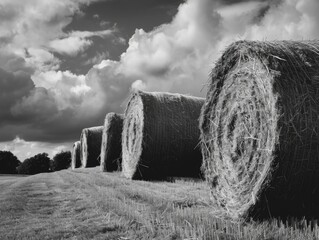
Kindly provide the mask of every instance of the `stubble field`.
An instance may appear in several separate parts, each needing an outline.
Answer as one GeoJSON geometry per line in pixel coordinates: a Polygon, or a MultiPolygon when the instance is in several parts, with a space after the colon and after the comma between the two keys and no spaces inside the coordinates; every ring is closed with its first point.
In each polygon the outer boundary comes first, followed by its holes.
{"type": "Polygon", "coordinates": [[[120,240],[137,239],[254,239],[319,239],[319,229],[315,221],[289,221],[289,224],[276,219],[263,222],[234,223],[214,218],[209,206],[209,190],[204,182],[181,179],[177,179],[173,182],[156,182],[132,181],[121,177],[119,173],[103,173],[97,167],[88,169],[66,170],[21,177],[9,175],[0,175],[0,239],[116,239],[120,240]]]}

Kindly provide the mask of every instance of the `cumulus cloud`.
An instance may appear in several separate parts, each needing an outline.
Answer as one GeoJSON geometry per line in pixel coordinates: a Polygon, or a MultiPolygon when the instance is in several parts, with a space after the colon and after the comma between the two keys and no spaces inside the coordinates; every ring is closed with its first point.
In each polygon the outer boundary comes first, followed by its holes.
{"type": "MultiPolygon", "coordinates": [[[[126,97],[131,87],[141,87],[146,90],[169,91],[173,92],[190,93],[197,95],[205,95],[201,90],[210,70],[211,62],[214,53],[210,49],[214,49],[214,45],[220,37],[221,28],[220,26],[221,16],[214,10],[217,5],[212,1],[204,0],[206,1],[190,1],[180,6],[177,14],[171,23],[162,25],[150,32],[146,32],[141,29],[137,29],[129,41],[129,46],[125,53],[122,54],[120,61],[115,61],[105,60],[93,67],[87,75],[87,82],[91,81],[99,83],[108,87],[102,87],[104,93],[108,98],[109,102],[113,103],[112,96],[119,98],[120,95],[122,103],[126,97]],[[113,82],[112,86],[116,85],[116,89],[120,89],[121,94],[111,94],[114,90],[107,83],[113,82]]],[[[121,101],[114,101],[117,103],[121,101]]]]}
{"type": "Polygon", "coordinates": [[[131,86],[133,90],[142,90],[142,91],[146,89],[146,87],[145,83],[141,80],[137,80],[133,82],[131,86]]]}
{"type": "Polygon", "coordinates": [[[23,56],[27,66],[28,66],[39,71],[47,71],[55,69],[58,69],[60,62],[60,60],[56,58],[53,54],[46,50],[45,49],[37,48],[30,47],[30,48],[24,50],[24,54],[21,56],[23,56]]]}
{"type": "MultiPolygon", "coordinates": [[[[42,47],[46,45],[51,40],[62,34],[63,34],[62,27],[70,23],[72,19],[71,17],[79,8],[78,4],[70,0],[64,1],[33,0],[29,1],[10,0],[3,0],[1,3],[0,14],[1,18],[0,25],[0,39],[5,39],[1,47],[9,50],[15,54],[23,58],[30,57],[25,53],[25,49],[31,48],[34,53],[30,55],[36,57],[34,58],[44,57],[48,60],[50,53],[42,47]]],[[[49,57],[54,62],[58,60],[52,56],[49,57]]]]}
{"type": "Polygon", "coordinates": [[[41,87],[48,90],[55,100],[55,104],[58,110],[63,110],[69,108],[75,108],[83,101],[84,101],[87,93],[92,89],[86,84],[84,75],[76,75],[68,71],[49,71],[47,72],[41,72],[34,74],[32,78],[34,82],[37,87],[41,87]]]}
{"type": "Polygon", "coordinates": [[[114,33],[118,31],[115,26],[111,29],[104,30],[98,31],[73,31],[68,34],[72,37],[86,38],[90,37],[97,36],[104,38],[111,36],[113,36],[114,33]]]}
{"type": "Polygon", "coordinates": [[[78,54],[80,52],[82,52],[88,48],[93,42],[89,40],[76,37],[67,37],[69,38],[57,39],[56,39],[50,42],[49,45],[53,50],[61,54],[65,54],[67,55],[74,56],[78,54]]]}
{"type": "Polygon", "coordinates": [[[69,33],[65,34],[65,38],[55,39],[49,42],[48,46],[54,51],[65,55],[75,56],[79,53],[84,51],[85,50],[91,45],[93,44],[93,41],[88,38],[90,38],[96,36],[103,38],[110,37],[114,37],[114,33],[118,30],[114,28],[115,29],[110,29],[99,31],[73,31],[69,33]]]}
{"type": "Polygon", "coordinates": [[[319,9],[319,2],[315,0],[285,0],[279,5],[273,5],[264,17],[260,24],[256,25],[256,24],[246,30],[244,37],[251,39],[313,39],[319,37],[319,17],[318,13],[319,9]]]}
{"type": "Polygon", "coordinates": [[[62,54],[73,56],[86,49],[92,44],[91,37],[98,36],[104,38],[111,35],[116,29],[114,28],[107,30],[91,32],[87,31],[77,31],[66,33],[62,30],[72,21],[73,14],[80,13],[80,7],[91,3],[98,0],[59,0],[55,1],[47,0],[31,0],[27,1],[11,0],[2,0],[0,4],[0,54],[4,49],[27,61],[31,67],[38,70],[41,69],[42,71],[59,69],[60,60],[50,52],[53,51],[62,54]]]}
{"type": "MultiPolygon", "coordinates": [[[[244,1],[236,1],[230,5],[220,4],[215,1],[206,0],[200,1],[190,0],[180,6],[176,15],[171,23],[162,25],[147,33],[142,29],[137,29],[129,41],[128,49],[122,55],[120,61],[111,63],[108,59],[94,66],[101,71],[107,71],[109,75],[99,81],[108,81],[111,77],[121,76],[122,83],[130,83],[130,87],[137,88],[141,87],[146,90],[168,91],[173,92],[188,93],[199,96],[205,96],[205,90],[202,90],[207,80],[210,70],[213,66],[215,60],[220,56],[223,49],[231,42],[242,39],[260,40],[269,39],[306,39],[319,37],[318,16],[319,2],[315,0],[296,0],[248,2],[244,1]]],[[[98,78],[99,76],[88,75],[88,77],[98,78]]],[[[129,90],[126,85],[123,89],[129,90]]]]}
{"type": "MultiPolygon", "coordinates": [[[[171,22],[157,27],[148,33],[142,29],[137,29],[129,41],[127,50],[123,53],[118,61],[107,59],[107,55],[99,55],[89,63],[95,64],[86,75],[76,75],[69,71],[59,71],[53,57],[40,47],[44,40],[37,40],[35,46],[25,43],[26,51],[22,49],[15,59],[23,59],[25,63],[17,60],[17,64],[25,66],[24,74],[29,66],[36,66],[36,71],[24,75],[9,73],[8,66],[2,70],[5,77],[17,82],[18,90],[9,89],[8,81],[2,80],[2,85],[7,87],[16,97],[9,100],[1,90],[0,97],[4,102],[0,102],[5,110],[0,113],[1,119],[7,119],[11,124],[0,124],[1,140],[12,140],[17,135],[28,141],[45,141],[52,142],[78,140],[82,128],[97,125],[102,125],[105,114],[111,111],[122,112],[125,107],[125,102],[131,88],[153,91],[163,91],[187,93],[199,96],[205,96],[205,86],[209,73],[215,62],[227,45],[236,40],[245,39],[259,40],[270,39],[310,39],[319,37],[319,2],[315,0],[294,0],[247,2],[236,1],[230,5],[220,4],[216,1],[206,0],[189,0],[179,6],[177,13],[171,22]],[[14,121],[21,123],[15,126],[14,121]]],[[[67,39],[73,37],[81,39],[89,39],[93,33],[85,32],[74,32],[67,35],[53,23],[54,37],[45,37],[46,41],[51,43],[56,39],[67,39]]],[[[19,38],[27,37],[29,27],[25,36],[18,30],[18,38],[8,29],[1,34],[8,38],[12,38],[12,46],[17,45],[19,38]]],[[[62,26],[71,19],[65,17],[58,23],[62,26]]],[[[17,18],[19,13],[12,9],[12,18],[17,18]]],[[[34,34],[41,34],[41,31],[35,30],[34,34]]],[[[0,21],[0,29],[4,25],[0,21]]],[[[70,49],[67,54],[73,53],[70,49]]]]}

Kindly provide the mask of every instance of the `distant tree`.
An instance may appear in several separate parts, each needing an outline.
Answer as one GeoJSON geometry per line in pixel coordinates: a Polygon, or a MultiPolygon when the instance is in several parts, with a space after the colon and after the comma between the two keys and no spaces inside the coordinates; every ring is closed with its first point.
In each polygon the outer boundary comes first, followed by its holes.
{"type": "Polygon", "coordinates": [[[21,164],[21,163],[13,153],[9,151],[0,151],[0,174],[16,174],[17,172],[16,168],[21,164]]]}
{"type": "Polygon", "coordinates": [[[50,161],[50,171],[55,171],[53,170],[53,166],[54,164],[52,158],[50,161]]]}
{"type": "Polygon", "coordinates": [[[49,158],[47,153],[41,153],[34,156],[23,161],[21,165],[17,168],[18,173],[21,174],[35,174],[45,172],[49,172],[50,170],[50,158],[49,158]]]}
{"type": "Polygon", "coordinates": [[[56,154],[53,158],[53,161],[51,163],[51,170],[54,171],[58,171],[60,170],[69,168],[71,164],[71,152],[69,151],[61,151],[61,152],[56,154]]]}

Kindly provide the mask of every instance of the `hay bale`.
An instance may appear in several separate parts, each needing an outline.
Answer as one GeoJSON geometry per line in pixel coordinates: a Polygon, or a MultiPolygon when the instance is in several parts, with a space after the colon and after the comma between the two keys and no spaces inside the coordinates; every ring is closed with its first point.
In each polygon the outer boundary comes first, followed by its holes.
{"type": "Polygon", "coordinates": [[[240,41],[231,45],[224,53],[217,63],[212,73],[206,100],[202,110],[200,122],[204,172],[208,183],[211,189],[212,205],[215,214],[225,218],[244,219],[248,217],[293,216],[297,217],[308,216],[319,216],[319,141],[318,135],[319,131],[319,41],[276,41],[272,42],[240,41]]]}
{"type": "Polygon", "coordinates": [[[74,143],[72,148],[71,163],[71,169],[74,170],[75,168],[79,168],[81,166],[80,149],[80,141],[78,141],[74,143]]]}
{"type": "Polygon", "coordinates": [[[102,134],[103,130],[103,126],[98,126],[96,127],[86,128],[82,130],[82,133],[80,138],[81,146],[81,160],[82,166],[83,168],[90,167],[94,167],[99,165],[99,160],[101,148],[102,134]]]}
{"type": "Polygon", "coordinates": [[[197,177],[200,175],[201,155],[199,144],[199,135],[198,120],[200,111],[205,99],[178,94],[162,93],[157,92],[151,93],[137,91],[132,94],[125,111],[125,117],[123,125],[122,144],[122,172],[125,177],[135,179],[163,179],[174,176],[189,177],[197,177]]]}
{"type": "Polygon", "coordinates": [[[101,153],[101,171],[116,171],[121,169],[122,151],[122,134],[124,114],[108,113],[105,118],[103,132],[102,136],[101,153]]]}

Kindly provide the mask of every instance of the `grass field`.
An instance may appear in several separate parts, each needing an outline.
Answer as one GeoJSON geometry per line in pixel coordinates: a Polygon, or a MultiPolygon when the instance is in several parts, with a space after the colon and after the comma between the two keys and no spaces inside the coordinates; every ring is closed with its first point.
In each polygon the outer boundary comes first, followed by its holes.
{"type": "Polygon", "coordinates": [[[120,240],[137,239],[254,239],[319,239],[319,229],[317,224],[310,224],[305,221],[295,223],[289,226],[277,220],[259,223],[255,222],[243,224],[233,223],[216,219],[210,212],[209,203],[209,191],[206,183],[182,180],[177,180],[173,183],[169,182],[155,182],[133,181],[122,178],[118,173],[101,173],[98,167],[90,169],[65,170],[58,172],[41,174],[25,177],[0,175],[0,239],[116,239],[120,240]]]}

